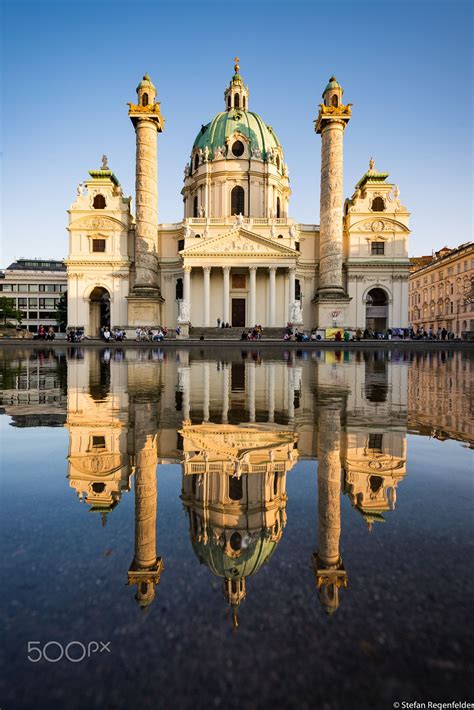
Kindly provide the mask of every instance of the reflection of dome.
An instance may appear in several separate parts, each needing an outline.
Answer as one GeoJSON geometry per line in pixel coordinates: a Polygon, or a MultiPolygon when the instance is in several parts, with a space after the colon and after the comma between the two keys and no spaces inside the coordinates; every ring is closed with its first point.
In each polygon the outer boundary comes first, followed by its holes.
{"type": "Polygon", "coordinates": [[[210,538],[207,543],[200,541],[192,540],[193,549],[200,562],[206,564],[216,576],[233,579],[238,579],[250,576],[259,570],[261,566],[269,560],[278,544],[278,540],[273,539],[262,530],[258,538],[254,540],[235,557],[226,554],[225,547],[222,542],[210,538]]]}
{"type": "MultiPolygon", "coordinates": [[[[252,149],[258,148],[263,154],[272,148],[279,148],[280,144],[271,127],[267,126],[261,117],[253,112],[237,109],[216,114],[210,123],[202,127],[193,144],[193,149],[203,149],[208,146],[212,158],[215,148],[225,145],[226,139],[236,133],[240,133],[250,140],[252,149]]],[[[232,148],[228,157],[232,157],[232,148]]]]}

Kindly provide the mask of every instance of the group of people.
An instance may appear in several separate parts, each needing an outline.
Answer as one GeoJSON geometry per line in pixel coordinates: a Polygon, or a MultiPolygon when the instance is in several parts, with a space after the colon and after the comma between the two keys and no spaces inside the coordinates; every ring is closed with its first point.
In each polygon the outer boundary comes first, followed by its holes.
{"type": "Polygon", "coordinates": [[[69,328],[66,333],[66,338],[68,342],[81,342],[84,338],[84,332],[82,329],[78,328],[69,328]]]}
{"type": "Polygon", "coordinates": [[[37,334],[34,338],[35,339],[43,340],[47,340],[51,341],[55,339],[56,335],[54,330],[52,326],[49,327],[47,331],[43,325],[40,325],[37,334]]]}
{"type": "Polygon", "coordinates": [[[157,342],[162,341],[166,338],[168,332],[166,327],[161,327],[156,328],[138,327],[136,329],[136,340],[142,342],[146,341],[147,342],[153,341],[157,342]]]}
{"type": "Polygon", "coordinates": [[[109,326],[103,326],[100,332],[101,338],[107,342],[113,341],[122,342],[126,337],[125,331],[121,329],[116,327],[111,331],[109,326]]]}
{"type": "Polygon", "coordinates": [[[436,331],[430,327],[427,331],[423,326],[419,326],[415,331],[413,328],[410,331],[410,338],[420,340],[440,340],[444,341],[449,340],[454,340],[456,336],[453,332],[449,331],[444,327],[443,328],[439,327],[436,331]]]}
{"type": "MultiPolygon", "coordinates": [[[[253,328],[248,330],[249,331],[244,330],[241,335],[241,340],[246,340],[250,341],[257,340],[261,340],[263,331],[263,327],[260,325],[255,325],[253,328]]],[[[223,327],[229,327],[228,323],[227,325],[223,327]]]]}
{"type": "Polygon", "coordinates": [[[220,328],[229,328],[232,326],[228,323],[230,322],[225,322],[218,317],[217,320],[217,327],[220,328]]]}

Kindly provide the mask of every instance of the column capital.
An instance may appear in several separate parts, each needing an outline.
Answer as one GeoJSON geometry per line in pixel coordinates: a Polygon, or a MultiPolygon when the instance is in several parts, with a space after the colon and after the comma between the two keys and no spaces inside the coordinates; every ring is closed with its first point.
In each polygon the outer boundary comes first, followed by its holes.
{"type": "Polygon", "coordinates": [[[190,273],[192,270],[192,266],[186,265],[183,267],[183,271],[187,273],[190,273]]]}
{"type": "Polygon", "coordinates": [[[268,268],[269,271],[272,272],[276,272],[276,271],[278,267],[275,265],[269,265],[268,268]]]}
{"type": "Polygon", "coordinates": [[[289,266],[288,269],[289,273],[292,274],[296,274],[296,266],[289,266]]]}
{"type": "Polygon", "coordinates": [[[224,273],[230,273],[230,271],[231,267],[227,265],[226,266],[222,266],[222,269],[224,273]]]}
{"type": "Polygon", "coordinates": [[[211,266],[203,266],[202,268],[204,272],[210,272],[211,268],[211,266]]]}
{"type": "Polygon", "coordinates": [[[255,265],[249,265],[248,267],[249,271],[253,272],[257,272],[256,271],[258,267],[255,265]]]}

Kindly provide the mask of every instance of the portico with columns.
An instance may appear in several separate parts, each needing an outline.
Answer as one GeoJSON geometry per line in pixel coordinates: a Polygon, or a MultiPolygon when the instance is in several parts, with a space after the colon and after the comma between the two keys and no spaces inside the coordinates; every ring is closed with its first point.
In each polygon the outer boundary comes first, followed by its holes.
{"type": "Polygon", "coordinates": [[[257,324],[273,327],[284,327],[289,322],[297,324],[301,322],[301,315],[296,299],[296,288],[298,252],[290,247],[276,243],[241,229],[236,229],[201,244],[191,246],[182,250],[183,264],[183,302],[190,305],[182,320],[188,319],[193,326],[210,327],[217,325],[217,319],[234,327],[251,327],[257,324]]]}

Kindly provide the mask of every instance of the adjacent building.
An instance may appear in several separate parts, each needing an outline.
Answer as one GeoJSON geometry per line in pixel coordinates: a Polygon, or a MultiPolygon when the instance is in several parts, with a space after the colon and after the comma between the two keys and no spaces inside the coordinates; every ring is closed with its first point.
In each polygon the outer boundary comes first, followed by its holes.
{"type": "Polygon", "coordinates": [[[453,249],[445,247],[435,253],[430,257],[418,257],[413,260],[409,281],[409,301],[411,326],[416,330],[420,328],[437,333],[438,329],[444,329],[458,337],[466,337],[462,335],[474,331],[474,242],[467,242],[453,249]]]}
{"type": "Polygon", "coordinates": [[[398,187],[387,181],[388,173],[376,171],[373,159],[350,199],[343,200],[343,138],[352,114],[352,105],[343,103],[343,89],[333,76],[325,87],[315,124],[315,131],[321,138],[320,224],[303,224],[290,215],[290,180],[284,150],[272,126],[249,107],[249,88],[245,84],[236,59],[234,73],[224,93],[224,106],[211,120],[200,127],[184,169],[183,216],[177,223],[163,224],[158,220],[157,137],[165,128],[155,86],[147,74],[137,87],[137,103],[129,103],[129,116],[136,132],[136,170],[135,215],[131,209],[131,198],[125,195],[105,156],[101,168],[89,171],[89,179],[79,185],[69,212],[68,287],[69,325],[84,328],[86,336],[96,336],[103,325],[119,326],[133,333],[137,326],[179,326],[185,338],[190,326],[215,327],[218,319],[240,328],[260,324],[267,328],[283,328],[289,323],[308,330],[338,327],[382,330],[408,327],[409,213],[401,202],[398,187]]]}
{"type": "Polygon", "coordinates": [[[67,292],[67,277],[66,266],[62,260],[46,260],[21,258],[9,265],[1,275],[0,282],[0,296],[7,297],[13,301],[14,305],[21,313],[22,318],[21,325],[31,332],[37,333],[40,325],[44,326],[46,330],[52,327],[56,333],[60,330],[56,319],[57,315],[56,308],[62,293],[67,292]]]}

